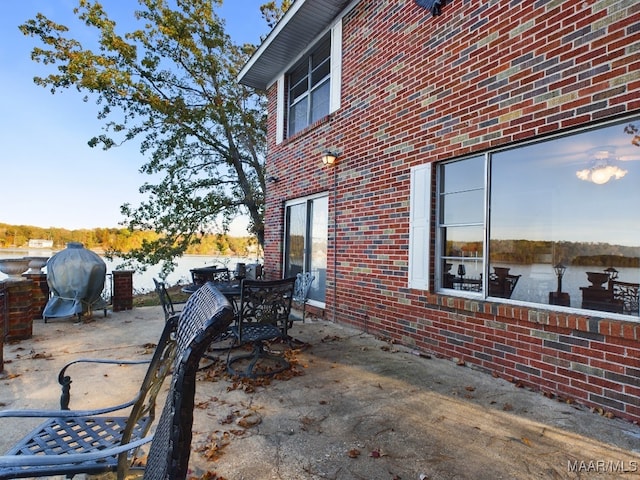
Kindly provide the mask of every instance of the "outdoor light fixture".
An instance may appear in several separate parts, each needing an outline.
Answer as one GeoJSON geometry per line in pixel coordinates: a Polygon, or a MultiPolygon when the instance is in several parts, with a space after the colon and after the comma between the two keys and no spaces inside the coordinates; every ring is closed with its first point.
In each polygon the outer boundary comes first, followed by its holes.
{"type": "Polygon", "coordinates": [[[559,263],[553,267],[558,280],[557,281],[557,293],[561,293],[562,291],[562,278],[566,270],[566,268],[563,264],[559,263]]]}
{"type": "Polygon", "coordinates": [[[324,165],[328,165],[329,166],[334,165],[337,158],[338,158],[338,154],[328,150],[326,150],[322,152],[322,161],[324,165]]]}
{"type": "Polygon", "coordinates": [[[613,149],[603,148],[592,153],[592,157],[594,161],[593,166],[590,168],[577,171],[576,175],[580,180],[589,181],[595,184],[600,185],[607,183],[613,178],[617,180],[622,178],[629,172],[621,168],[610,163],[609,160],[615,157],[613,149]]]}
{"type": "Polygon", "coordinates": [[[562,279],[565,272],[567,268],[561,263],[557,263],[553,268],[555,273],[557,277],[557,292],[549,292],[549,303],[552,305],[567,306],[571,306],[570,297],[569,293],[562,292],[562,279]]]}
{"type": "Polygon", "coordinates": [[[441,14],[442,6],[446,3],[445,0],[415,0],[415,3],[421,7],[426,9],[430,11],[433,16],[438,16],[441,14]]]}

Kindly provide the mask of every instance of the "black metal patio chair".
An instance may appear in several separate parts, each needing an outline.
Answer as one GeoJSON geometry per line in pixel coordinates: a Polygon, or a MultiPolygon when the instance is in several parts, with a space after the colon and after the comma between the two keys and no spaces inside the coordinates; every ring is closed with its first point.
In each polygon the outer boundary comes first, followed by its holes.
{"type": "MultiPolygon", "coordinates": [[[[63,409],[54,411],[0,411],[0,417],[47,417],[46,421],[22,440],[5,455],[0,457],[0,479],[5,479],[65,475],[70,478],[79,473],[94,474],[117,472],[117,478],[122,479],[137,471],[144,472],[144,479],[185,479],[187,471],[191,444],[196,375],[201,357],[209,344],[228,327],[233,317],[233,312],[226,298],[207,283],[189,298],[180,316],[171,316],[166,323],[139,392],[131,401],[113,407],[94,410],[64,410],[69,400],[69,379],[64,368],[59,377],[63,386],[61,402],[63,409]],[[171,373],[171,384],[163,410],[153,435],[148,434],[155,416],[156,399],[164,380],[171,373]],[[151,441],[145,466],[136,466],[140,447],[151,441]],[[130,408],[130,415],[114,416],[110,414],[130,408]]],[[[103,360],[88,360],[101,363],[126,363],[121,361],[103,360]]]]}
{"type": "Polygon", "coordinates": [[[230,329],[231,333],[236,337],[238,346],[248,345],[252,346],[252,352],[247,354],[239,354],[231,357],[231,348],[227,356],[227,367],[230,374],[253,378],[257,376],[272,375],[287,369],[290,365],[284,356],[272,353],[265,349],[265,341],[288,340],[288,327],[296,277],[271,281],[249,280],[242,280],[241,285],[241,295],[235,322],[230,329]],[[242,364],[241,368],[236,367],[242,364]]]}
{"type": "Polygon", "coordinates": [[[187,301],[173,301],[167,289],[165,282],[159,281],[154,278],[153,279],[155,286],[156,293],[157,293],[164,311],[165,319],[167,321],[170,317],[180,313],[182,311],[176,308],[177,304],[183,306],[187,301]]]}

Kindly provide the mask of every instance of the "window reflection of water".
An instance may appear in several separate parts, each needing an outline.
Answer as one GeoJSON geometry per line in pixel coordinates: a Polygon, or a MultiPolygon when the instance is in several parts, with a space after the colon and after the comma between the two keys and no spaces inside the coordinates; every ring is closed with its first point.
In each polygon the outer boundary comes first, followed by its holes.
{"type": "MultiPolygon", "coordinates": [[[[547,304],[549,292],[557,291],[557,278],[551,265],[533,264],[535,265],[511,265],[510,274],[522,275],[511,298],[515,300],[547,304]]],[[[569,266],[562,277],[562,291],[570,295],[571,307],[580,308],[582,301],[582,294],[581,287],[588,287],[592,284],[587,280],[586,271],[604,272],[603,268],[591,266],[569,266]]],[[[638,269],[632,268],[616,268],[618,275],[617,280],[627,282],[640,283],[638,269]]]]}

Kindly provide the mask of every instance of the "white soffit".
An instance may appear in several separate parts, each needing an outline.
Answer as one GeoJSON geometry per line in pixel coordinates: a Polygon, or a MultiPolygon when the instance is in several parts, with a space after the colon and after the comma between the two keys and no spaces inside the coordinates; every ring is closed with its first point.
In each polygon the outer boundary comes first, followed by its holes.
{"type": "Polygon", "coordinates": [[[340,13],[352,0],[295,0],[285,15],[274,28],[240,72],[238,78],[240,83],[257,89],[264,90],[268,87],[291,61],[299,56],[326,28],[330,26],[340,13]]]}

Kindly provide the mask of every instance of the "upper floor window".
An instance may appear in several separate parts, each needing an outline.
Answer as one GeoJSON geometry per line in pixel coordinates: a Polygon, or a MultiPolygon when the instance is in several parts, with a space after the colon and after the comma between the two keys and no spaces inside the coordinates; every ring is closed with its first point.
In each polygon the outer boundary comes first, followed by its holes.
{"type": "Polygon", "coordinates": [[[412,199],[421,199],[411,203],[412,238],[410,262],[410,283],[413,288],[425,288],[429,282],[415,281],[414,274],[434,280],[436,290],[448,293],[566,307],[640,317],[638,300],[640,287],[640,213],[636,207],[640,202],[640,116],[620,123],[610,124],[569,135],[434,165],[436,196],[429,196],[431,165],[416,167],[412,172],[412,199]],[[429,246],[424,211],[431,211],[434,206],[435,262],[425,262],[429,246]],[[434,265],[435,272],[428,272],[429,265],[434,265]],[[419,187],[428,193],[417,194],[419,187]],[[435,206],[427,204],[434,198],[435,206]]]}
{"type": "Polygon", "coordinates": [[[331,50],[330,36],[326,36],[311,53],[297,64],[287,75],[288,92],[288,134],[293,135],[329,113],[330,103],[331,50]]]}
{"type": "Polygon", "coordinates": [[[276,129],[274,141],[278,144],[322,118],[338,110],[341,104],[342,62],[342,22],[340,18],[319,41],[310,46],[308,53],[293,66],[286,74],[279,77],[277,81],[276,129]]]}

